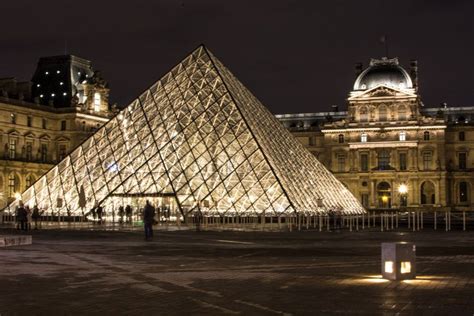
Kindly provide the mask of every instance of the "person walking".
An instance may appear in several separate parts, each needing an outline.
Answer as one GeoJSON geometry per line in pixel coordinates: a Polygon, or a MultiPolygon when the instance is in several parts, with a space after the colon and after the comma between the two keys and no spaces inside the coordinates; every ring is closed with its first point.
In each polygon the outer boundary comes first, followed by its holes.
{"type": "Polygon", "coordinates": [[[148,241],[152,240],[153,236],[153,225],[155,222],[155,208],[151,205],[149,201],[147,199],[143,212],[143,218],[145,234],[145,240],[148,241]]]}

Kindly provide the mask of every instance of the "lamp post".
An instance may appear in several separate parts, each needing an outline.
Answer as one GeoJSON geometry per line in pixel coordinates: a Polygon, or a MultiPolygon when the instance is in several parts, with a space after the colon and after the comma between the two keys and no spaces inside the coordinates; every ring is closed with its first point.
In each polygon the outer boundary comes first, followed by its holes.
{"type": "Polygon", "coordinates": [[[398,190],[398,191],[400,195],[400,207],[406,207],[407,205],[407,200],[408,186],[405,184],[403,183],[399,185],[398,190]]]}

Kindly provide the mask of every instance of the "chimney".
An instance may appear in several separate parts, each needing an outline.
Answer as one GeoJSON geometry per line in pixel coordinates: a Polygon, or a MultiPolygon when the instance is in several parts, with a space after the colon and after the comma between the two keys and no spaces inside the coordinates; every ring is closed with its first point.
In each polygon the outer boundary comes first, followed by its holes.
{"type": "Polygon", "coordinates": [[[418,64],[417,60],[411,60],[410,63],[410,75],[412,79],[413,83],[413,88],[414,86],[415,91],[418,91],[418,64]]]}
{"type": "Polygon", "coordinates": [[[356,63],[355,66],[355,73],[356,77],[362,72],[363,64],[359,62],[360,63],[356,63]]]}

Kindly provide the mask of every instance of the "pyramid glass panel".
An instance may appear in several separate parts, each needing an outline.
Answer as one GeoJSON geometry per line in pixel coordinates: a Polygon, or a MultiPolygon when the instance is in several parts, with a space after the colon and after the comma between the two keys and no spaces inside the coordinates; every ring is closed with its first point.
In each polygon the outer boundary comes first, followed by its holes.
{"type": "MultiPolygon", "coordinates": [[[[226,67],[202,45],[193,52],[87,140],[21,195],[21,200],[31,207],[36,206],[50,212],[66,212],[79,215],[99,204],[107,210],[145,199],[151,199],[177,216],[186,216],[198,211],[204,214],[290,216],[296,213],[324,214],[330,210],[338,210],[348,214],[364,213],[363,207],[343,185],[280,124],[277,120],[232,74],[226,67]]],[[[20,203],[18,198],[8,207],[12,210],[20,203]]]]}

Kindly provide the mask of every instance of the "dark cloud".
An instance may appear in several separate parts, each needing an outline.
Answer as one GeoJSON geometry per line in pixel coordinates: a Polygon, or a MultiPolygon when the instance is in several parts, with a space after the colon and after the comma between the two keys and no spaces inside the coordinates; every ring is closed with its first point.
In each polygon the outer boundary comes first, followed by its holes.
{"type": "Polygon", "coordinates": [[[390,56],[398,56],[405,65],[413,58],[419,59],[421,93],[426,104],[434,106],[445,101],[453,105],[473,105],[474,90],[471,86],[474,80],[473,41],[473,24],[470,14],[474,8],[472,1],[415,1],[403,0],[395,2],[379,1],[321,1],[179,0],[136,0],[132,2],[84,0],[80,2],[60,0],[38,1],[19,0],[0,4],[2,35],[0,39],[0,77],[16,76],[22,79],[30,79],[39,56],[63,54],[66,40],[68,52],[90,59],[109,81],[112,89],[112,100],[124,105],[151,84],[200,43],[204,43],[274,112],[306,112],[326,110],[333,104],[343,105],[354,80],[353,66],[355,62],[367,63],[371,57],[379,57],[384,54],[384,47],[377,41],[382,34],[387,34],[390,56]]]}

